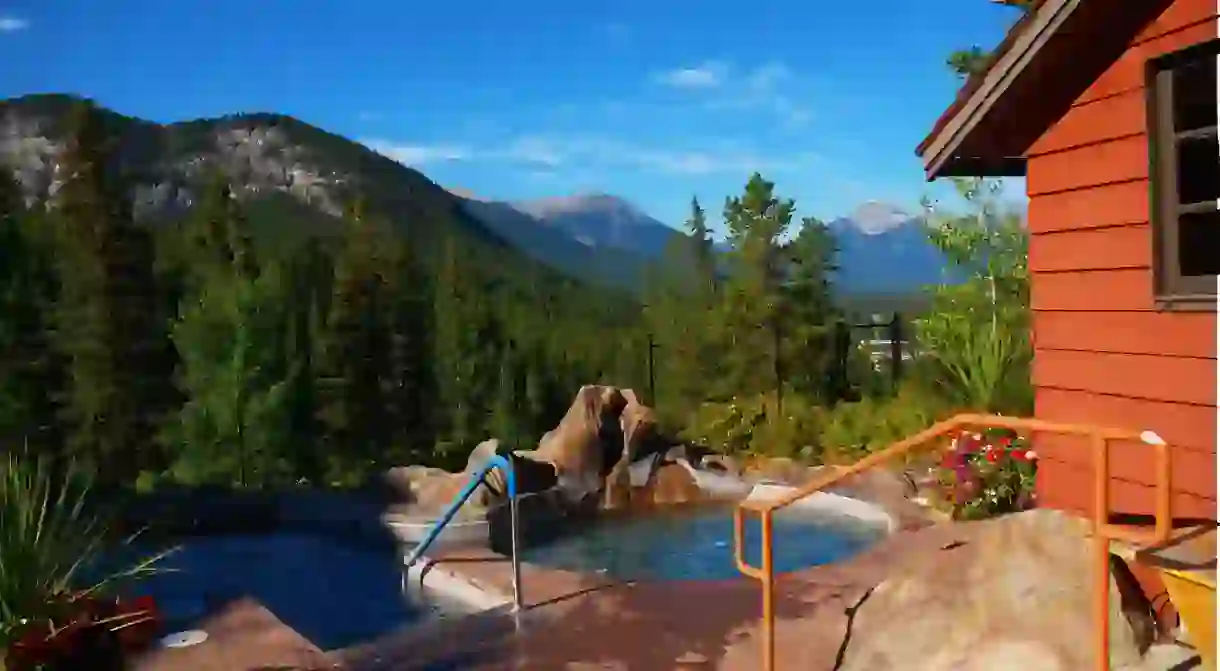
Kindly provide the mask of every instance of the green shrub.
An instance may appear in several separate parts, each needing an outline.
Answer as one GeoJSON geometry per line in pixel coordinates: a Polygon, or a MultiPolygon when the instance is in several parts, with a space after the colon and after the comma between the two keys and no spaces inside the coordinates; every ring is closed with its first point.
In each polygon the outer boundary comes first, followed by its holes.
{"type": "Polygon", "coordinates": [[[680,435],[684,439],[724,454],[759,456],[776,456],[814,458],[819,451],[817,442],[820,411],[812,400],[793,395],[784,396],[782,413],[779,412],[776,395],[772,393],[745,397],[737,397],[726,403],[704,403],[691,415],[680,435]]]}
{"type": "Polygon", "coordinates": [[[917,384],[905,384],[894,397],[886,399],[864,398],[857,402],[841,403],[825,411],[819,440],[824,460],[829,463],[849,463],[927,428],[952,414],[951,407],[917,384]]]}

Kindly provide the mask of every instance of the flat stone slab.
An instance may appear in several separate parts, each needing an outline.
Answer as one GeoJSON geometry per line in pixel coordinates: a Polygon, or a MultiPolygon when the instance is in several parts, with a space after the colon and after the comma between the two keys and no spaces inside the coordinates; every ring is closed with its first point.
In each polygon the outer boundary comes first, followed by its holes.
{"type": "Polygon", "coordinates": [[[267,609],[252,599],[240,599],[227,605],[195,627],[208,633],[207,640],[194,646],[173,649],[165,648],[152,650],[137,660],[133,668],[137,671],[266,671],[273,669],[287,671],[318,671],[343,668],[338,663],[276,617],[267,609]]]}
{"type": "MultiPolygon", "coordinates": [[[[603,577],[522,565],[526,609],[516,616],[507,608],[409,630],[334,654],[351,671],[394,671],[416,669],[528,669],[532,671],[590,669],[666,670],[671,669],[718,669],[728,671],[756,671],[760,664],[759,627],[761,589],[759,583],[746,578],[722,581],[616,582],[603,577]]],[[[848,612],[884,577],[889,567],[907,552],[934,552],[955,540],[954,527],[947,525],[911,535],[899,534],[848,562],[809,569],[781,576],[776,583],[777,668],[833,669],[849,624],[848,612]]],[[[483,588],[511,596],[511,563],[505,558],[479,549],[441,554],[432,570],[448,570],[483,588]]]]}

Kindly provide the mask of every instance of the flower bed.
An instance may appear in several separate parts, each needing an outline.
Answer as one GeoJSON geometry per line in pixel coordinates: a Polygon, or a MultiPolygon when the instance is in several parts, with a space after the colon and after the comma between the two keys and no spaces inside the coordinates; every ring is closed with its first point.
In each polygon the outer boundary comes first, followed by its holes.
{"type": "Polygon", "coordinates": [[[1037,457],[1028,440],[1009,430],[989,430],[981,433],[963,433],[954,439],[949,452],[940,463],[938,475],[942,503],[950,508],[954,519],[980,519],[1031,508],[1036,504],[1035,483],[1037,468],[1037,457]]]}
{"type": "Polygon", "coordinates": [[[23,622],[17,630],[0,666],[5,671],[53,671],[88,668],[93,671],[116,671],[126,668],[126,662],[135,654],[148,648],[156,637],[159,627],[159,617],[155,604],[150,597],[140,597],[130,600],[96,597],[85,592],[67,596],[54,608],[59,613],[49,620],[23,622]]]}

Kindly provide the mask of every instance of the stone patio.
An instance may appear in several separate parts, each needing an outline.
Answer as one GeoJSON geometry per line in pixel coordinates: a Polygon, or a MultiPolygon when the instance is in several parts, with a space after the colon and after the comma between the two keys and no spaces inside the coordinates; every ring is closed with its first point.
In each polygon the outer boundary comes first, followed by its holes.
{"type": "MultiPolygon", "coordinates": [[[[754,671],[759,667],[758,622],[761,598],[758,583],[748,579],[621,583],[528,565],[522,568],[526,610],[515,618],[507,609],[417,629],[333,654],[351,671],[471,669],[722,669],[728,671],[754,671]]],[[[886,543],[846,564],[813,568],[784,576],[777,582],[777,661],[781,668],[833,669],[850,620],[848,613],[885,574],[896,552],[934,551],[954,540],[951,526],[937,532],[918,535],[922,548],[886,543]]],[[[434,570],[450,570],[485,588],[511,594],[511,568],[506,559],[478,550],[441,555],[434,570]]]]}
{"type": "MultiPolygon", "coordinates": [[[[135,667],[141,671],[249,671],[342,669],[348,671],[526,670],[530,671],[602,669],[624,670],[715,669],[723,671],[755,671],[760,668],[759,628],[760,592],[757,582],[744,578],[721,581],[685,581],[616,583],[600,577],[525,565],[523,571],[525,610],[515,616],[508,607],[406,628],[402,631],[345,650],[322,652],[257,604],[241,600],[206,620],[201,627],[212,635],[207,642],[189,649],[157,651],[135,667]]],[[[914,554],[926,556],[952,551],[970,538],[960,525],[942,524],[911,532],[901,532],[852,560],[784,575],[777,581],[776,626],[777,669],[832,670],[842,665],[855,609],[877,585],[914,554]]],[[[507,598],[512,594],[510,561],[487,550],[464,550],[440,555],[428,571],[444,571],[507,598]]],[[[1196,668],[1188,652],[1168,646],[1155,646],[1138,671],[1185,671],[1196,668]]]]}
{"type": "Polygon", "coordinates": [[[208,639],[199,645],[176,649],[158,649],[137,660],[134,671],[318,671],[342,668],[337,662],[277,618],[268,610],[253,600],[241,599],[231,603],[203,620],[197,627],[208,633],[208,639]]]}

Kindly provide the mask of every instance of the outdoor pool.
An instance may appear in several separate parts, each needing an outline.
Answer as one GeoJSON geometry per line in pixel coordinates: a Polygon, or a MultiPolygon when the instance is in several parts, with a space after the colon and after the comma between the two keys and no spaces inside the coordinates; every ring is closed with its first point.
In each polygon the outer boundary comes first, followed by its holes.
{"type": "Polygon", "coordinates": [[[425,604],[402,596],[399,559],[391,546],[357,544],[338,540],[320,534],[270,533],[254,535],[230,534],[179,539],[178,548],[161,566],[173,570],[159,573],[140,583],[133,591],[153,596],[165,619],[167,632],[191,628],[209,611],[240,597],[251,597],[324,651],[342,648],[383,635],[411,623],[460,611],[450,605],[430,599],[425,604]]]}
{"type": "MultiPolygon", "coordinates": [[[[547,545],[533,548],[522,554],[525,562],[583,573],[600,573],[624,580],[717,580],[739,576],[734,560],[732,508],[723,506],[703,507],[598,521],[588,527],[547,545]]],[[[888,530],[875,524],[840,515],[791,508],[775,513],[773,524],[775,568],[779,573],[842,560],[866,549],[886,535],[888,530]]],[[[746,560],[759,566],[759,525],[756,514],[746,517],[746,560]]]]}

